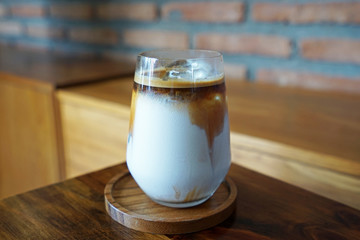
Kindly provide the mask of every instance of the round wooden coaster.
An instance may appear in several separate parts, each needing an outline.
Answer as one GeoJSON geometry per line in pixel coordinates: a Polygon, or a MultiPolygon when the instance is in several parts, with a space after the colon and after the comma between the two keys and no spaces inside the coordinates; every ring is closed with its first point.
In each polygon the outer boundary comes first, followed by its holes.
{"type": "Polygon", "coordinates": [[[105,204],[108,214],[116,221],[129,228],[145,232],[160,234],[176,234],[193,232],[205,229],[216,225],[220,223],[230,216],[234,209],[237,192],[236,184],[228,177],[225,180],[219,187],[212,197],[204,203],[194,207],[188,208],[172,208],[163,206],[156,203],[146,196],[136,183],[128,171],[115,176],[111,179],[106,186],[104,191],[105,197],[105,204]]]}

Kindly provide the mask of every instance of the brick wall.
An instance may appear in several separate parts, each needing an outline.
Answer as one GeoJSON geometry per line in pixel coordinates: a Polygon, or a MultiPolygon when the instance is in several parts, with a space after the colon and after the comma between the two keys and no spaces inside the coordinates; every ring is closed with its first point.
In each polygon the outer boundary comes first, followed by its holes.
{"type": "Polygon", "coordinates": [[[325,90],[335,90],[360,93],[360,1],[336,0],[289,0],[285,1],[265,0],[215,0],[211,1],[167,0],[141,0],[125,1],[81,0],[73,1],[14,0],[0,2],[0,43],[4,45],[14,45],[18,47],[44,51],[63,52],[134,60],[137,53],[154,48],[190,48],[213,49],[220,51],[224,54],[227,77],[274,83],[284,85],[325,90]]]}

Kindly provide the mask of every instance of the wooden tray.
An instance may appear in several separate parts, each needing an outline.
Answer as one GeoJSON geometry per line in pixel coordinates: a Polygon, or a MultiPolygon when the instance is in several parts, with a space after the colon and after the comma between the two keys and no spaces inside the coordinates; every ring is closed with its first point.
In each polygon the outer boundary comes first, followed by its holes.
{"type": "Polygon", "coordinates": [[[114,220],[129,228],[145,232],[160,234],[176,234],[193,232],[205,229],[216,225],[220,223],[230,216],[234,209],[237,192],[236,185],[228,176],[211,198],[202,204],[189,208],[171,208],[160,205],[154,202],[148,197],[143,192],[138,186],[128,171],[127,171],[112,178],[107,184],[104,191],[105,197],[105,206],[108,213],[114,220]]]}

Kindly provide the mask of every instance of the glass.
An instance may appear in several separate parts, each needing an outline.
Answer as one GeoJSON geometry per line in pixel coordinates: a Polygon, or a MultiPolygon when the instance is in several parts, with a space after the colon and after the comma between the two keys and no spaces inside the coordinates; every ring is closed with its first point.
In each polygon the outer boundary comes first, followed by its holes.
{"type": "Polygon", "coordinates": [[[224,179],[230,166],[230,147],[229,126],[222,55],[216,51],[196,50],[157,50],[142,53],[138,56],[133,86],[130,123],[127,150],[127,164],[130,172],[141,189],[154,201],[160,204],[171,207],[189,207],[197,205],[210,198],[224,179]]]}

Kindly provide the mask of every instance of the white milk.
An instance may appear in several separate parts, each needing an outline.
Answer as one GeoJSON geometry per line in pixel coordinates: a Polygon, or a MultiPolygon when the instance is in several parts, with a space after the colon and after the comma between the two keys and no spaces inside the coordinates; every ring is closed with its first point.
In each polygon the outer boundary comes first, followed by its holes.
{"type": "Polygon", "coordinates": [[[133,177],[142,190],[150,197],[156,201],[169,206],[173,203],[185,203],[195,201],[202,202],[211,196],[223,180],[228,171],[230,164],[230,148],[228,114],[226,113],[224,119],[224,126],[221,131],[214,139],[211,150],[209,148],[208,139],[204,130],[190,121],[188,106],[185,102],[179,103],[172,101],[168,95],[141,93],[140,91],[132,104],[136,105],[132,130],[132,134],[129,134],[127,149],[127,165],[133,177]]]}

